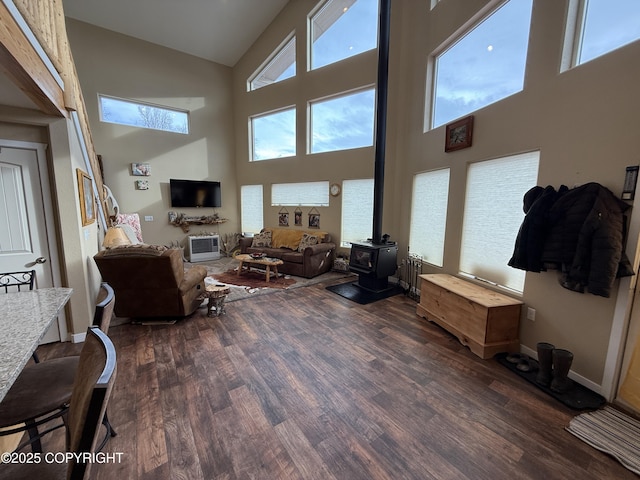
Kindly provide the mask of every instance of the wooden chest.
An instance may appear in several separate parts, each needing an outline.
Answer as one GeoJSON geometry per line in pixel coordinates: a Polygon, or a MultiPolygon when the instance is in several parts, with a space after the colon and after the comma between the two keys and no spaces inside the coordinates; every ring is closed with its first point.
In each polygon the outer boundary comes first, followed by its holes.
{"type": "Polygon", "coordinates": [[[447,274],[421,274],[421,292],[420,303],[417,307],[417,314],[438,324],[457,337],[462,344],[468,346],[473,353],[484,359],[493,357],[497,353],[519,351],[519,322],[523,302],[475,284],[447,274]]]}

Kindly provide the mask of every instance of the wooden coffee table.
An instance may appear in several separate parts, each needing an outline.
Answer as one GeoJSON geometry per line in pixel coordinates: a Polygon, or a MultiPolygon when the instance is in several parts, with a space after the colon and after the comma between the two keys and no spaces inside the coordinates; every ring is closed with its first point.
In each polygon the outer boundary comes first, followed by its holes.
{"type": "Polygon", "coordinates": [[[240,254],[235,257],[235,259],[241,262],[238,268],[238,276],[241,276],[243,265],[245,265],[249,271],[252,265],[259,265],[265,267],[265,280],[268,284],[270,280],[270,273],[272,269],[277,279],[278,275],[278,266],[284,263],[282,260],[274,258],[265,257],[255,258],[248,254],[240,254]]]}

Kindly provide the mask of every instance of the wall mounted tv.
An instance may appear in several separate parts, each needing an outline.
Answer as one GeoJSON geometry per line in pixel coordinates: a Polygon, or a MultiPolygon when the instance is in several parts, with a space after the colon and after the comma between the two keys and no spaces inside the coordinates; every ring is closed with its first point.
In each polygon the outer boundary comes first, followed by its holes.
{"type": "Polygon", "coordinates": [[[221,189],[220,182],[212,181],[185,180],[177,179],[170,179],[170,184],[171,206],[184,208],[201,207],[217,208],[221,207],[221,189]]]}

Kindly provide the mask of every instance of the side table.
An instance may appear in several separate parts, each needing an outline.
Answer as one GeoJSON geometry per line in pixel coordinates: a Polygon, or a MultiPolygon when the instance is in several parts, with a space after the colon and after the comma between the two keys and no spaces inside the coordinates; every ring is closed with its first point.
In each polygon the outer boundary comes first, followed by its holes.
{"type": "Polygon", "coordinates": [[[225,313],[224,304],[227,295],[230,291],[229,285],[217,284],[206,285],[205,291],[200,294],[200,298],[203,299],[208,298],[208,303],[207,307],[208,309],[207,316],[209,317],[218,316],[225,313]]]}

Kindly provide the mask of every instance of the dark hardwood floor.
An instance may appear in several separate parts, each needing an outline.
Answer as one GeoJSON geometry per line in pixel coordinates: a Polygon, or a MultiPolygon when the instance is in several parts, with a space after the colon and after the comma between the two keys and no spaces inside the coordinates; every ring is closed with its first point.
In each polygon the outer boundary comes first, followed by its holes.
{"type": "MultiPolygon", "coordinates": [[[[490,359],[482,361],[441,328],[415,315],[416,302],[400,295],[363,307],[325,290],[323,284],[228,303],[226,316],[206,318],[206,307],[175,325],[146,326],[122,325],[109,330],[118,354],[118,376],[109,407],[109,417],[119,435],[109,441],[104,451],[121,453],[122,461],[93,465],[91,479],[341,479],[473,479],[637,479],[614,459],[586,445],[564,430],[575,413],[490,359]]],[[[45,358],[79,351],[79,345],[59,344],[41,347],[38,352],[45,358]]],[[[43,444],[50,451],[60,451],[64,442],[61,429],[43,444]]]]}

